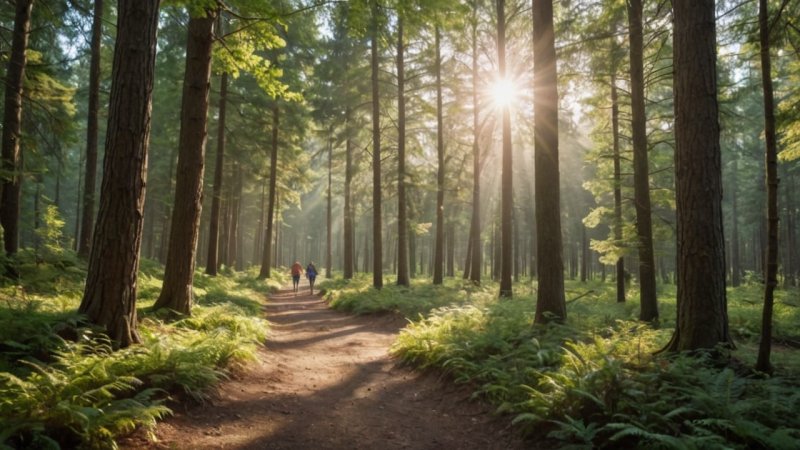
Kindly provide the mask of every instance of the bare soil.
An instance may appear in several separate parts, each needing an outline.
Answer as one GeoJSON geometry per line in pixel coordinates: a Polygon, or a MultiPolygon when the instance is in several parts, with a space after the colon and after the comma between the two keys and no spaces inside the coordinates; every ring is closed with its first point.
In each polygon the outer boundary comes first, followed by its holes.
{"type": "Polygon", "coordinates": [[[487,405],[469,399],[469,390],[444,381],[434,374],[416,372],[402,366],[387,351],[406,321],[395,316],[351,316],[331,310],[323,300],[306,289],[297,294],[287,289],[272,295],[264,311],[271,324],[268,340],[259,354],[259,361],[221,386],[213,401],[202,404],[182,403],[171,405],[176,414],[159,424],[156,431],[157,443],[148,442],[140,432],[122,443],[123,448],[228,449],[513,449],[529,447],[509,428],[509,419],[495,416],[487,405]]]}

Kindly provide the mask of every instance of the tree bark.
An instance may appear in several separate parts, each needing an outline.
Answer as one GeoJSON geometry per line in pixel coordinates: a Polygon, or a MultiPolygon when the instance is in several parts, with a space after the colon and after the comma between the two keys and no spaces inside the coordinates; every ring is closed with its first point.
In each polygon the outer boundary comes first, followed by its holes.
{"type": "Polygon", "coordinates": [[[729,334],[725,285],[725,244],[723,232],[721,165],[716,75],[715,0],[674,0],[674,79],[676,202],[677,242],[677,316],[675,332],[664,350],[677,351],[713,349],[719,344],[728,345],[732,343],[729,334]]]}
{"type": "Polygon", "coordinates": [[[100,80],[101,70],[100,66],[103,12],[103,0],[95,0],[90,50],[91,54],[89,76],[86,146],[85,176],[84,180],[83,203],[78,251],[80,257],[85,258],[89,256],[94,217],[98,137],[98,119],[100,80]]]}
{"type": "Polygon", "coordinates": [[[344,279],[352,279],[355,266],[354,250],[355,250],[353,223],[352,198],[351,188],[353,175],[352,158],[351,117],[351,110],[349,106],[345,109],[345,134],[346,132],[345,147],[346,156],[345,169],[344,202],[344,262],[343,275],[344,279]]]}
{"type": "MultiPolygon", "coordinates": [[[[7,255],[14,255],[19,249],[19,222],[22,169],[20,144],[22,113],[22,98],[23,82],[27,59],[26,53],[30,31],[33,0],[16,0],[16,5],[13,34],[5,81],[5,100],[2,133],[2,166],[3,171],[0,200],[0,224],[3,228],[4,248],[7,255]]],[[[16,270],[8,267],[9,275],[16,276],[16,270]]]]}
{"type": "Polygon", "coordinates": [[[741,283],[741,274],[742,274],[740,258],[738,212],[738,198],[737,194],[738,182],[738,159],[733,160],[733,168],[731,176],[731,180],[732,224],[731,249],[732,254],[731,257],[731,283],[733,287],[738,287],[741,283]]]}
{"type": "Polygon", "coordinates": [[[397,273],[397,285],[404,286],[409,286],[408,244],[407,240],[408,236],[407,207],[406,201],[405,170],[405,132],[405,108],[406,104],[405,95],[404,56],[405,46],[403,32],[403,18],[398,16],[397,67],[398,99],[398,224],[397,273]]]}
{"type": "Polygon", "coordinates": [[[656,279],[652,235],[652,224],[649,185],[649,172],[646,128],[646,114],[644,96],[643,54],[642,0],[628,0],[630,54],[631,99],[634,181],[634,200],[636,212],[636,223],[638,239],[638,250],[640,297],[640,320],[650,322],[657,320],[659,315],[656,292],[656,279]]]}
{"type": "Polygon", "coordinates": [[[441,31],[437,24],[434,32],[435,36],[435,59],[434,64],[436,91],[437,139],[437,184],[436,227],[434,247],[433,276],[433,284],[437,285],[443,283],[444,269],[444,244],[445,238],[444,205],[445,162],[443,132],[441,66],[441,31]]]}
{"type": "Polygon", "coordinates": [[[766,261],[766,272],[761,337],[755,369],[767,373],[773,372],[770,360],[772,337],[772,321],[774,301],[774,291],[777,285],[779,220],[778,215],[778,173],[773,89],[771,72],[770,45],[767,0],[759,0],[759,22],[760,52],[764,109],[766,150],[765,154],[766,164],[767,206],[768,235],[766,261]]]}
{"type": "Polygon", "coordinates": [[[241,201],[243,190],[243,175],[241,166],[238,162],[234,162],[233,167],[233,185],[231,191],[230,225],[226,244],[227,246],[228,268],[241,267],[238,245],[241,233],[240,228],[241,201]]]}
{"type": "Polygon", "coordinates": [[[331,278],[332,262],[332,228],[333,224],[332,219],[332,168],[333,146],[333,127],[331,126],[329,134],[328,151],[328,169],[327,200],[326,223],[326,253],[325,274],[326,278],[331,278]]]}
{"type": "Polygon", "coordinates": [[[473,181],[472,204],[472,215],[470,231],[471,252],[470,279],[473,283],[479,285],[481,281],[482,263],[482,251],[480,213],[480,175],[481,169],[479,140],[480,136],[480,127],[479,123],[480,109],[478,98],[478,74],[477,7],[473,5],[473,10],[471,26],[472,44],[472,93],[473,115],[473,141],[472,145],[473,155],[473,181]]]}
{"type": "MultiPolygon", "coordinates": [[[[619,108],[618,95],[616,83],[616,74],[612,72],[611,86],[612,120],[614,180],[614,238],[617,245],[621,245],[623,237],[622,229],[623,227],[622,210],[621,179],[621,164],[619,138],[619,108]]],[[[617,261],[615,266],[616,272],[616,296],[617,302],[624,303],[626,298],[625,289],[625,272],[624,257],[620,256],[617,261]]]]}
{"type": "Polygon", "coordinates": [[[378,76],[379,72],[378,47],[379,41],[378,8],[377,0],[371,0],[371,30],[370,34],[371,44],[371,76],[372,98],[372,129],[373,147],[372,160],[373,182],[373,247],[372,251],[373,269],[373,287],[379,290],[383,286],[382,245],[381,164],[380,137],[380,119],[379,86],[378,76]]]}
{"type": "Polygon", "coordinates": [[[204,17],[193,17],[189,19],[183,93],[174,207],[173,207],[169,246],[162,289],[158,299],[154,305],[154,309],[167,308],[180,314],[190,314],[193,300],[192,289],[196,251],[203,196],[203,176],[207,130],[213,30],[218,10],[208,10],[204,17]]]}
{"type": "MultiPolygon", "coordinates": [[[[505,298],[511,298],[513,294],[512,289],[512,228],[513,190],[511,124],[510,105],[502,105],[502,158],[501,189],[501,216],[500,245],[500,281],[499,296],[505,298]]],[[[499,76],[500,80],[506,80],[505,37],[505,0],[497,0],[496,5],[497,12],[498,58],[499,76]]]]}
{"type": "Polygon", "coordinates": [[[567,314],[564,293],[562,242],[560,208],[560,184],[558,151],[558,102],[556,56],[554,42],[553,9],[552,0],[535,0],[533,4],[534,82],[536,95],[534,100],[535,186],[536,211],[537,261],[538,287],[535,323],[545,323],[550,315],[558,320],[565,320],[567,314]]]}
{"type": "Polygon", "coordinates": [[[217,135],[217,153],[215,159],[215,168],[213,184],[212,201],[209,226],[209,236],[206,269],[206,274],[213,276],[217,275],[219,264],[218,260],[219,252],[219,242],[220,206],[222,191],[223,173],[224,165],[226,108],[227,96],[228,74],[223,72],[220,79],[220,94],[218,107],[219,113],[217,135]]]}
{"type": "Polygon", "coordinates": [[[140,341],[137,331],[136,309],[137,277],[142,233],[146,175],[156,50],[159,0],[120,0],[117,9],[117,34],[113,63],[109,113],[105,147],[104,169],[97,220],[89,259],[87,278],[79,312],[86,315],[91,322],[104,328],[114,344],[123,347],[140,341]]]}
{"type": "Polygon", "coordinates": [[[267,225],[264,240],[264,247],[262,255],[262,263],[259,276],[260,279],[265,279],[270,277],[271,267],[271,250],[273,234],[273,223],[275,211],[276,201],[277,164],[278,142],[280,120],[279,117],[279,107],[276,99],[272,108],[273,121],[272,138],[272,150],[270,156],[270,173],[268,202],[267,225]]]}

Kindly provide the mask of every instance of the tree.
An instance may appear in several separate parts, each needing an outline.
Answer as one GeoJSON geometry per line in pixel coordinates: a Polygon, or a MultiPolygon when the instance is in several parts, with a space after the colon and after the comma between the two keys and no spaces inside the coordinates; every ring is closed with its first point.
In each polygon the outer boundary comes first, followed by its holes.
{"type": "Polygon", "coordinates": [[[383,286],[382,247],[382,212],[381,197],[382,193],[381,178],[381,142],[379,85],[378,76],[380,67],[378,57],[379,33],[379,15],[377,0],[371,0],[370,5],[371,17],[370,32],[371,70],[372,92],[372,139],[373,145],[372,160],[373,182],[372,202],[373,210],[372,230],[373,244],[372,254],[373,258],[373,287],[379,290],[383,286]]]}
{"type": "Polygon", "coordinates": [[[189,19],[181,118],[181,125],[174,205],[171,225],[169,246],[162,289],[158,299],[154,305],[155,309],[166,308],[181,314],[190,314],[193,299],[192,294],[193,277],[203,191],[203,176],[207,130],[207,121],[213,37],[213,30],[218,11],[211,9],[202,12],[196,11],[189,19]]]}
{"type": "Polygon", "coordinates": [[[766,161],[768,239],[766,258],[766,271],[761,336],[756,366],[756,370],[768,373],[772,371],[770,360],[772,333],[772,320],[774,300],[774,290],[777,285],[778,253],[778,195],[777,152],[775,122],[775,111],[771,69],[770,48],[770,30],[767,0],[759,0],[759,32],[761,68],[764,111],[764,133],[766,145],[765,157],[766,161]]]}
{"type": "Polygon", "coordinates": [[[551,315],[558,320],[566,320],[566,308],[564,289],[559,187],[560,183],[558,153],[558,103],[556,57],[554,41],[553,10],[552,0],[534,0],[533,5],[534,86],[534,145],[536,214],[537,264],[538,281],[537,302],[535,323],[545,323],[551,315]]]}
{"type": "Polygon", "coordinates": [[[716,75],[715,9],[713,0],[674,0],[674,7],[674,83],[676,207],[677,235],[677,315],[675,332],[664,350],[675,351],[713,349],[719,344],[728,345],[732,343],[729,333],[725,284],[725,246],[723,231],[720,136],[716,75]]]}
{"type": "Polygon", "coordinates": [[[640,307],[640,320],[650,322],[658,319],[658,308],[656,294],[654,253],[653,248],[648,156],[644,94],[643,31],[642,33],[642,0],[628,0],[628,9],[630,52],[631,99],[634,178],[634,200],[636,212],[637,243],[639,260],[640,307]]]}
{"type": "MultiPolygon", "coordinates": [[[[20,194],[22,174],[20,143],[21,137],[22,109],[22,93],[27,57],[26,53],[29,38],[33,0],[16,0],[13,35],[5,82],[5,96],[2,138],[2,180],[0,200],[0,224],[3,228],[4,248],[7,255],[15,255],[19,246],[19,232],[20,194]]],[[[15,270],[10,270],[13,276],[15,270]]]]}
{"type": "Polygon", "coordinates": [[[220,206],[222,193],[222,184],[224,164],[225,140],[225,125],[227,96],[228,76],[227,71],[220,76],[219,112],[217,136],[217,151],[215,159],[215,167],[213,184],[212,202],[209,229],[208,253],[206,265],[206,273],[213,276],[217,274],[219,263],[218,259],[219,249],[220,206]]]}
{"type": "MultiPolygon", "coordinates": [[[[500,254],[501,258],[500,265],[500,297],[512,298],[512,226],[513,216],[512,153],[510,105],[502,104],[502,154],[501,209],[500,254]]],[[[506,42],[505,36],[506,32],[505,0],[497,0],[497,34],[499,77],[500,82],[507,82],[505,50],[506,42]]]]}
{"type": "Polygon", "coordinates": [[[260,271],[259,278],[265,279],[270,277],[271,267],[271,252],[276,199],[277,174],[278,154],[278,138],[280,122],[279,106],[275,98],[272,108],[272,140],[270,158],[270,169],[269,182],[268,201],[267,224],[264,236],[264,248],[262,256],[262,263],[260,271]]]}
{"type": "MultiPolygon", "coordinates": [[[[614,238],[616,242],[621,242],[623,237],[622,200],[620,148],[619,135],[619,109],[616,73],[612,71],[611,84],[611,99],[612,107],[611,111],[613,151],[614,181],[614,238]]],[[[625,273],[624,256],[619,256],[615,264],[616,276],[616,294],[617,302],[625,302],[625,273]]]]}
{"type": "Polygon", "coordinates": [[[436,82],[436,92],[437,138],[437,185],[436,218],[435,253],[434,257],[433,278],[433,284],[439,284],[443,283],[445,226],[444,220],[445,161],[442,101],[441,62],[441,32],[439,24],[435,25],[435,58],[434,67],[436,82]]]}
{"type": "Polygon", "coordinates": [[[478,49],[477,30],[478,26],[477,13],[477,3],[473,2],[472,6],[471,29],[471,79],[473,112],[472,113],[472,146],[473,170],[472,215],[470,229],[470,279],[473,283],[480,284],[481,279],[482,253],[481,249],[482,245],[480,237],[481,232],[480,215],[480,174],[481,170],[480,131],[479,123],[480,111],[478,100],[478,49]]]}
{"type": "Polygon", "coordinates": [[[398,98],[398,204],[398,221],[397,284],[403,286],[409,286],[408,241],[408,229],[406,195],[406,116],[405,82],[404,71],[404,58],[405,46],[403,30],[404,18],[402,12],[398,17],[397,34],[397,76],[398,98]]]}
{"type": "Polygon", "coordinates": [[[80,241],[78,245],[78,254],[86,259],[89,255],[94,217],[98,135],[98,113],[99,105],[101,48],[103,13],[103,0],[94,0],[94,7],[90,53],[90,60],[88,102],[86,144],[86,155],[84,181],[83,204],[81,223],[80,241]]]}
{"type": "Polygon", "coordinates": [[[120,0],[117,9],[117,37],[114,54],[103,176],[98,213],[88,266],[88,274],[79,312],[86,315],[92,323],[102,326],[115,344],[123,348],[138,341],[136,311],[137,276],[142,233],[147,153],[149,145],[151,98],[153,87],[159,0],[120,0]]]}

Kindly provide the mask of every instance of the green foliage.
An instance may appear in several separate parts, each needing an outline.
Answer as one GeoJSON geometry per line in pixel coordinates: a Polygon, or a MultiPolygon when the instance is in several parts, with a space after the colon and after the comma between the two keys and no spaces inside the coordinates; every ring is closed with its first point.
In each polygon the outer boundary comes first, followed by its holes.
{"type": "Polygon", "coordinates": [[[142,260],[138,282],[141,289],[139,330],[143,343],[113,352],[106,336],[82,327],[81,319],[75,312],[80,301],[82,279],[69,272],[80,268],[62,268],[45,264],[38,266],[54,280],[61,280],[63,288],[41,289],[47,281],[41,274],[32,281],[28,277],[37,271],[24,272],[19,284],[0,288],[0,344],[0,445],[28,448],[116,448],[115,437],[139,427],[150,428],[170,411],[164,404],[171,394],[185,395],[197,401],[205,400],[212,387],[255,356],[258,346],[266,337],[267,323],[262,318],[258,291],[266,292],[278,282],[257,282],[254,274],[233,274],[228,277],[208,277],[197,273],[196,304],[192,316],[166,323],[147,311],[160,290],[162,269],[151,261],[142,260]]]}
{"type": "MultiPolygon", "coordinates": [[[[600,283],[568,283],[567,294],[570,320],[564,325],[533,326],[535,285],[516,285],[516,298],[497,301],[490,286],[483,288],[462,287],[456,296],[439,293],[446,298],[446,306],[432,306],[429,295],[438,291],[426,284],[402,290],[387,286],[379,292],[369,287],[369,280],[360,278],[351,281],[331,280],[324,285],[332,306],[358,312],[395,311],[417,319],[402,330],[391,351],[398,357],[420,367],[442,369],[456,381],[476,385],[475,395],[490,400],[502,412],[513,414],[515,424],[530,433],[553,440],[558,448],[634,447],[647,448],[796,448],[800,442],[800,421],[791,411],[800,408],[800,393],[796,388],[799,366],[776,351],[775,362],[781,375],[765,380],[733,366],[726,368],[700,356],[678,355],[670,358],[653,355],[669,340],[674,309],[674,286],[662,286],[660,291],[664,315],[660,330],[636,321],[636,303],[616,304],[612,285],[600,283]]],[[[729,306],[732,328],[757,331],[760,318],[758,287],[732,289],[729,306]]],[[[799,319],[780,293],[776,308],[776,328],[780,334],[796,328],[799,319]]],[[[740,349],[733,357],[752,358],[756,336],[753,332],[735,331],[740,349]]],[[[451,279],[451,292],[459,284],[451,279]]]]}
{"type": "Polygon", "coordinates": [[[319,288],[333,308],[358,314],[367,314],[385,312],[393,312],[408,318],[415,318],[421,315],[426,315],[435,308],[472,301],[475,296],[490,296],[494,294],[488,290],[475,287],[469,284],[462,285],[460,280],[448,280],[446,284],[439,286],[432,285],[429,279],[418,278],[412,281],[412,287],[396,286],[391,278],[387,278],[385,286],[380,290],[373,289],[371,277],[364,274],[358,274],[353,280],[336,279],[326,280],[320,283],[319,288]]]}

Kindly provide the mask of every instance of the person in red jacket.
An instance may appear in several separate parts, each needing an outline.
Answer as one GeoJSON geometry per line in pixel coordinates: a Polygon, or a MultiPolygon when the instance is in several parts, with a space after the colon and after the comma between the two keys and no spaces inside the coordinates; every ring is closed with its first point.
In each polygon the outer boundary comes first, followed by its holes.
{"type": "Polygon", "coordinates": [[[291,268],[291,272],[293,283],[293,289],[296,294],[299,289],[300,278],[303,272],[303,268],[299,261],[295,261],[291,268]]]}

